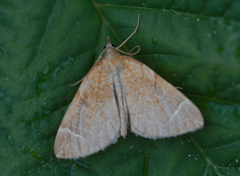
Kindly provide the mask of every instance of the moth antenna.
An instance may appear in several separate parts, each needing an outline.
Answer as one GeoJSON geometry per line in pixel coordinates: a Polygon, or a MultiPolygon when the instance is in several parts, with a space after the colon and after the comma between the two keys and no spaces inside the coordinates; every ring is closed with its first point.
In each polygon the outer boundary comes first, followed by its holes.
{"type": "Polygon", "coordinates": [[[74,86],[80,83],[81,81],[82,83],[82,81],[85,77],[85,75],[82,79],[71,85],[69,86],[74,86]]]}
{"type": "Polygon", "coordinates": [[[136,55],[140,50],[140,46],[138,45],[134,47],[129,53],[130,55],[132,52],[133,51],[137,48],[139,49],[134,53],[133,52],[134,56],[136,52],[136,55]]]}
{"type": "Polygon", "coordinates": [[[183,88],[181,87],[176,87],[174,88],[183,90],[183,88]]]}
{"type": "MultiPolygon", "coordinates": [[[[140,14],[138,14],[138,20],[137,25],[133,33],[123,42],[116,48],[115,49],[123,53],[124,54],[131,56],[137,54],[140,50],[140,46],[136,46],[128,53],[125,52],[119,49],[119,48],[125,44],[136,32],[139,26],[140,18],[140,14]],[[137,48],[139,49],[134,53],[130,53],[135,49],[137,48]]],[[[105,51],[107,49],[104,49],[101,54],[100,54],[98,58],[94,64],[93,66],[101,59],[102,55],[105,51]]],[[[83,81],[83,79],[86,77],[87,73],[83,78],[72,85],[69,86],[74,86],[78,84],[83,81]]],[[[108,39],[111,44],[109,37],[108,39]]],[[[88,73],[89,73],[91,69],[90,69],[88,73]]]]}
{"type": "Polygon", "coordinates": [[[117,48],[115,48],[116,50],[124,54],[131,56],[136,55],[140,50],[140,46],[138,45],[136,46],[128,53],[121,50],[117,48]],[[136,52],[132,53],[131,52],[136,49],[137,47],[138,49],[136,52]]]}
{"type": "Polygon", "coordinates": [[[97,62],[101,59],[103,53],[105,52],[106,48],[101,52],[101,53],[96,61],[92,67],[88,72],[82,79],[71,85],[69,86],[74,86],[78,84],[83,81],[83,80],[88,74],[92,69],[97,62]]]}
{"type": "Polygon", "coordinates": [[[126,43],[136,32],[139,26],[140,18],[140,14],[138,14],[138,20],[137,25],[133,33],[123,42],[122,41],[122,45],[121,43],[117,48],[118,49],[126,43]]]}

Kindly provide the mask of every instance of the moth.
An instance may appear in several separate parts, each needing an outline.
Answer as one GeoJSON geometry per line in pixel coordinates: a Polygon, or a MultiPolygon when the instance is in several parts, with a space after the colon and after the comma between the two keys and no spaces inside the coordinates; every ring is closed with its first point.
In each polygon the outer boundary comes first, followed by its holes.
{"type": "Polygon", "coordinates": [[[115,48],[111,43],[110,39],[107,37],[107,44],[105,48],[95,64],[84,78],[76,94],[68,108],[58,130],[54,146],[55,153],[58,158],[74,158],[85,157],[104,149],[111,144],[116,142],[119,136],[126,137],[128,128],[134,133],[143,137],[154,139],[175,136],[190,132],[202,128],[204,124],[202,115],[196,106],[178,90],[148,67],[139,61],[129,56],[118,54],[119,49],[136,31],[139,25],[139,19],[135,30],[119,47],[115,48]],[[106,53],[100,62],[99,60],[104,52],[106,53]]]}

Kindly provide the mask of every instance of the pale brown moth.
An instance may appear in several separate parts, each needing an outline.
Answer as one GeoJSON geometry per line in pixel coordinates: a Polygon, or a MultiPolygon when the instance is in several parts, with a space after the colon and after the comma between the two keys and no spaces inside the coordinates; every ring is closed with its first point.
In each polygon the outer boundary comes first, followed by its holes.
{"type": "Polygon", "coordinates": [[[121,55],[117,52],[122,45],[135,33],[139,25],[139,17],[138,23],[134,32],[117,48],[113,47],[108,37],[107,40],[107,45],[95,64],[89,72],[84,78],[80,87],[68,108],[57,133],[54,146],[55,153],[58,158],[74,158],[85,157],[104,149],[111,144],[116,142],[119,136],[125,137],[128,129],[138,135],[152,139],[176,136],[202,128],[204,124],[202,115],[196,106],[178,90],[158,75],[147,66],[131,57],[121,55]],[[101,61],[99,61],[104,51],[105,55],[101,61]]]}

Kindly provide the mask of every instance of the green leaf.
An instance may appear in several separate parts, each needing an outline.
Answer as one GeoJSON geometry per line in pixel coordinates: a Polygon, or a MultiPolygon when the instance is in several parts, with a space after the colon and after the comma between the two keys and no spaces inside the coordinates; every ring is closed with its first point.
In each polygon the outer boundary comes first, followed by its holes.
{"type": "Polygon", "coordinates": [[[86,0],[57,1],[41,0],[30,1],[6,0],[0,0],[0,143],[0,175],[27,175],[31,176],[36,175],[150,175],[180,176],[205,175],[240,175],[240,169],[240,64],[240,0],[216,0],[204,1],[200,0],[166,1],[130,1],[120,0],[116,1],[98,0],[94,1],[86,0]],[[129,132],[126,139],[119,138],[117,143],[110,146],[104,150],[88,157],[75,160],[58,160],[54,153],[53,146],[56,133],[65,112],[78,88],[69,86],[84,77],[90,69],[106,44],[106,37],[109,36],[112,42],[117,46],[131,34],[136,26],[138,14],[141,14],[140,26],[137,32],[125,45],[122,49],[129,52],[135,45],[141,45],[141,51],[134,57],[147,65],[169,82],[177,87],[181,87],[184,94],[197,105],[203,115],[205,123],[204,128],[193,133],[165,139],[152,140],[137,136],[129,132]]]}

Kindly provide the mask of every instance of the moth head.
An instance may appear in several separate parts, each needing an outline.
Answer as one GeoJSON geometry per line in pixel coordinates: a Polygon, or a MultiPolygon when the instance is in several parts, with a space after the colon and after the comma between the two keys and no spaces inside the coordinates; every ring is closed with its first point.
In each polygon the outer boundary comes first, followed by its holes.
{"type": "Polygon", "coordinates": [[[107,48],[115,48],[115,45],[113,43],[112,45],[109,37],[107,37],[107,45],[105,45],[104,49],[107,48]]]}

